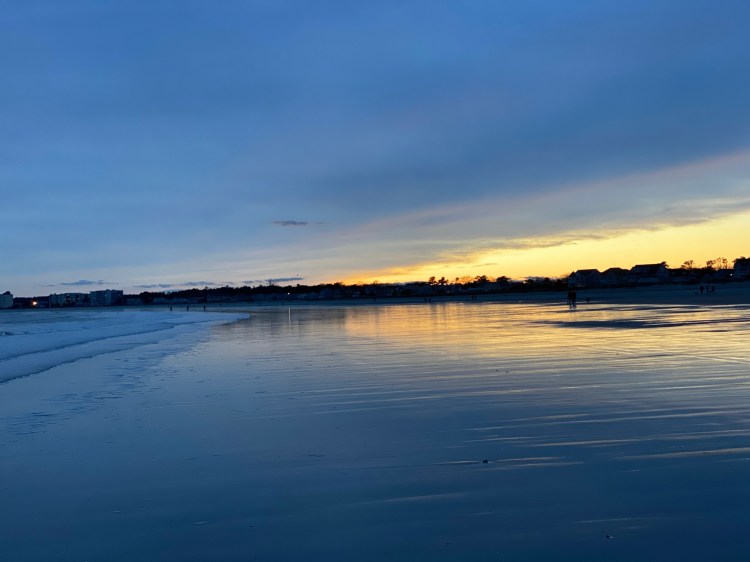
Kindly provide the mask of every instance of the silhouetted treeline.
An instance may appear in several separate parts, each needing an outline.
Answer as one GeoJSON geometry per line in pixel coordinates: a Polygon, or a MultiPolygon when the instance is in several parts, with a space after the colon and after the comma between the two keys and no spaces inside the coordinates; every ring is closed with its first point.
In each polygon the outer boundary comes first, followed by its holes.
{"type": "MultiPolygon", "coordinates": [[[[519,282],[504,276],[492,279],[485,275],[456,278],[450,281],[444,277],[409,283],[373,283],[348,285],[340,282],[311,285],[279,285],[273,282],[263,285],[237,287],[233,286],[194,288],[177,291],[144,292],[116,297],[111,304],[140,305],[159,305],[306,300],[423,298],[428,301],[434,297],[475,297],[480,294],[519,293],[594,288],[629,287],[658,284],[711,284],[750,280],[750,258],[742,257],[733,260],[733,268],[729,268],[730,260],[722,257],[706,261],[705,267],[697,266],[693,260],[687,260],[677,269],[669,268],[666,262],[635,265],[629,270],[613,267],[601,272],[596,269],[578,270],[559,278],[531,277],[519,282]]],[[[46,308],[54,305],[52,298],[65,300],[63,306],[86,306],[86,295],[79,293],[68,293],[60,295],[40,296],[31,298],[14,297],[13,308],[46,308]]]]}
{"type": "Polygon", "coordinates": [[[146,291],[136,295],[126,295],[126,303],[131,304],[149,304],[206,303],[300,300],[337,299],[421,298],[517,292],[563,290],[567,287],[565,279],[542,278],[534,278],[521,281],[512,281],[505,276],[492,280],[483,275],[478,277],[447,282],[444,278],[437,282],[432,278],[426,282],[398,283],[377,283],[348,285],[340,282],[314,285],[277,285],[272,283],[267,285],[234,287],[234,286],[194,288],[179,291],[161,292],[146,291]]]}

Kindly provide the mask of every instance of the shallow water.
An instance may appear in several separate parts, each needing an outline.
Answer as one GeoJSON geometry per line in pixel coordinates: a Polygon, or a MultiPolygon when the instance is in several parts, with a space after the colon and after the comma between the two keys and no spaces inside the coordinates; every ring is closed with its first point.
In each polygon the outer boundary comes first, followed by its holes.
{"type": "Polygon", "coordinates": [[[199,328],[203,325],[226,321],[227,314],[174,312],[156,308],[149,310],[114,308],[104,309],[69,308],[67,309],[20,310],[1,311],[0,316],[0,383],[42,372],[58,365],[117,351],[131,349],[147,344],[171,339],[177,334],[199,328]]]}
{"type": "Polygon", "coordinates": [[[206,332],[182,331],[169,339],[80,360],[0,385],[0,495],[0,559],[18,560],[735,560],[744,558],[750,544],[745,532],[750,470],[750,310],[745,307],[582,305],[574,313],[556,304],[486,303],[436,303],[411,305],[270,307],[253,309],[250,318],[215,326],[206,332]]]}

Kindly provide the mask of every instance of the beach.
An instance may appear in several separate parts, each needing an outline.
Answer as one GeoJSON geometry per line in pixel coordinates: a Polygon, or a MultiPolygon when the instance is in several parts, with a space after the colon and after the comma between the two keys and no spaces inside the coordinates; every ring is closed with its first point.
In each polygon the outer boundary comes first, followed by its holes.
{"type": "Polygon", "coordinates": [[[6,334],[1,337],[0,446],[0,559],[17,561],[75,560],[735,560],[743,558],[750,545],[745,533],[750,471],[750,291],[738,285],[708,296],[686,291],[580,291],[575,311],[558,296],[400,303],[242,305],[198,311],[129,311],[126,322],[113,311],[66,311],[66,317],[50,317],[43,331],[26,317],[0,315],[6,334]]]}

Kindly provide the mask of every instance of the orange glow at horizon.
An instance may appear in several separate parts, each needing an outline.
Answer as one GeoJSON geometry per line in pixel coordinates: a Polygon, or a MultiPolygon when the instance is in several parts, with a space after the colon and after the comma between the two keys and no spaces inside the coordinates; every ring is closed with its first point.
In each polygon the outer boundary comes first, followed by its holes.
{"type": "Polygon", "coordinates": [[[610,267],[630,268],[637,264],[666,262],[670,267],[677,268],[686,260],[693,260],[696,267],[705,265],[706,260],[724,257],[731,263],[735,258],[750,255],[750,236],[744,235],[750,225],[750,210],[694,225],[672,226],[654,230],[635,230],[603,239],[587,239],[583,236],[577,240],[550,247],[493,250],[478,252],[464,262],[449,261],[417,264],[385,270],[362,272],[347,277],[345,283],[372,282],[401,282],[427,280],[430,276],[444,277],[450,281],[466,276],[486,275],[491,278],[506,276],[517,279],[529,277],[559,277],[579,269],[595,268],[602,271],[610,267]]]}

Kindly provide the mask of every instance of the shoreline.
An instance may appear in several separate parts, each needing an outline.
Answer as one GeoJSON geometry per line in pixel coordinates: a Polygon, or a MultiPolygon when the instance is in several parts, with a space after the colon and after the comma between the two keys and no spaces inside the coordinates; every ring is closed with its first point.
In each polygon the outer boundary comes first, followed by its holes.
{"type": "MultiPolygon", "coordinates": [[[[460,302],[477,304],[497,302],[516,303],[566,303],[567,288],[563,290],[487,293],[477,293],[413,296],[394,296],[378,297],[257,300],[230,302],[165,304],[118,306],[89,306],[50,308],[24,308],[2,309],[0,313],[16,311],[119,310],[163,311],[173,308],[175,312],[185,312],[188,306],[191,312],[220,312],[233,310],[240,307],[264,308],[273,307],[353,306],[456,303],[460,302]]],[[[634,304],[711,306],[734,305],[750,305],[750,280],[714,285],[716,291],[712,294],[700,294],[699,285],[653,285],[637,287],[599,288],[577,288],[578,307],[588,304],[634,304]],[[588,297],[591,303],[585,303],[588,297]]]]}
{"type": "MultiPolygon", "coordinates": [[[[733,305],[750,305],[750,282],[738,282],[717,286],[713,294],[700,294],[698,285],[674,285],[614,288],[592,288],[576,289],[579,308],[588,304],[637,304],[710,306],[733,305]],[[590,298],[590,303],[586,303],[586,298],[590,298]]],[[[470,295],[436,295],[428,297],[389,297],[346,299],[335,299],[256,301],[250,301],[231,303],[208,303],[206,311],[216,311],[238,307],[291,307],[392,305],[407,304],[412,305],[450,303],[470,303],[477,304],[498,302],[534,304],[532,303],[566,304],[566,291],[545,291],[520,293],[495,293],[470,295]]]]}

